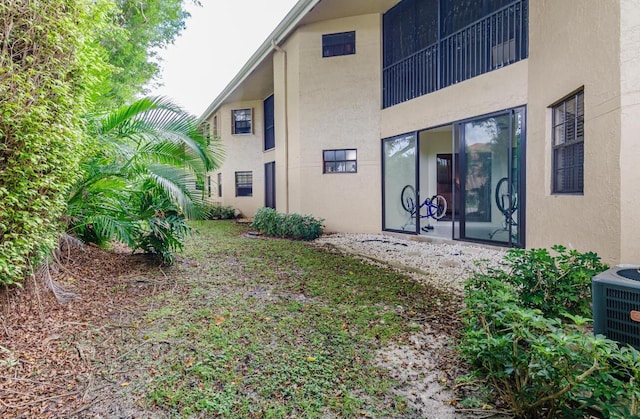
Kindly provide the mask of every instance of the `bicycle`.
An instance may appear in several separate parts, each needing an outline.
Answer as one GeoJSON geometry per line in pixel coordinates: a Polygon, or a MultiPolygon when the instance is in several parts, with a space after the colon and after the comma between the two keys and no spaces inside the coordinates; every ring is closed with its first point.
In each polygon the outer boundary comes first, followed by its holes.
{"type": "MultiPolygon", "coordinates": [[[[417,208],[415,198],[416,196],[414,187],[410,185],[406,185],[402,190],[401,195],[401,202],[403,209],[410,214],[410,221],[415,217],[417,212],[420,216],[420,218],[432,218],[438,220],[445,216],[447,208],[447,200],[441,195],[434,195],[430,198],[426,198],[417,208]]],[[[430,223],[421,230],[426,232],[435,228],[430,223]]],[[[410,223],[406,223],[402,228],[404,230],[405,226],[410,223]]]]}
{"type": "MultiPolygon", "coordinates": [[[[505,177],[500,180],[496,186],[494,198],[498,209],[504,216],[503,227],[495,230],[488,235],[491,240],[495,234],[502,231],[509,231],[510,227],[517,226],[517,222],[513,219],[513,215],[518,208],[517,190],[512,182],[511,187],[511,191],[509,191],[509,179],[505,177]]],[[[516,235],[512,233],[512,238],[515,239],[516,235]]]]}

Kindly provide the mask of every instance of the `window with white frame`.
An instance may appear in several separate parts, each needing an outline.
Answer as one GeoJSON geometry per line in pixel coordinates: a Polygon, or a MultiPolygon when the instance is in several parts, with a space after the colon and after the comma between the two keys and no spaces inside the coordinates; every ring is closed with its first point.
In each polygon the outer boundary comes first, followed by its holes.
{"type": "Polygon", "coordinates": [[[552,192],[558,194],[582,194],[584,190],[584,90],[580,90],[551,106],[552,110],[552,143],[553,155],[552,192]]]}
{"type": "Polygon", "coordinates": [[[323,150],[323,173],[353,173],[357,172],[357,149],[335,149],[331,150],[323,150]]]}
{"type": "Polygon", "coordinates": [[[235,176],[236,194],[237,197],[252,197],[252,171],[242,171],[240,172],[235,172],[235,176]]]}
{"type": "Polygon", "coordinates": [[[252,121],[253,119],[253,111],[250,107],[246,109],[237,109],[232,111],[233,134],[251,134],[253,131],[252,121]]]}

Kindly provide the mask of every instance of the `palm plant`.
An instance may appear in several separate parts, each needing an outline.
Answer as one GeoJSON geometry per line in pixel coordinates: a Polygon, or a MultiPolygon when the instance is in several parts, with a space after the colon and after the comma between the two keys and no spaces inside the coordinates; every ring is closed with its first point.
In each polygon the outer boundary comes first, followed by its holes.
{"type": "Polygon", "coordinates": [[[91,141],[88,156],[82,165],[84,175],[73,189],[68,200],[67,220],[70,232],[84,241],[104,245],[115,239],[128,245],[133,249],[141,248],[146,252],[158,254],[166,262],[172,262],[172,251],[180,248],[184,237],[190,230],[186,225],[186,218],[198,218],[202,215],[203,193],[195,189],[196,182],[202,182],[207,172],[217,168],[222,158],[222,149],[218,140],[210,141],[199,129],[199,121],[166,98],[143,98],[108,114],[95,116],[89,119],[88,124],[91,141]]]}

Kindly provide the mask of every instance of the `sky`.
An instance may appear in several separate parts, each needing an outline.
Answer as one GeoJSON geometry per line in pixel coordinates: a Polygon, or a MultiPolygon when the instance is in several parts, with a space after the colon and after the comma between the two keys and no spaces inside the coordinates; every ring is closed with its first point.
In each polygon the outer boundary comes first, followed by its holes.
{"type": "Polygon", "coordinates": [[[186,28],[174,44],[159,52],[162,69],[158,82],[163,86],[151,88],[149,94],[167,96],[192,114],[200,116],[293,7],[297,0],[200,0],[202,7],[194,6],[190,0],[185,2],[187,10],[192,14],[186,22],[186,28]]]}

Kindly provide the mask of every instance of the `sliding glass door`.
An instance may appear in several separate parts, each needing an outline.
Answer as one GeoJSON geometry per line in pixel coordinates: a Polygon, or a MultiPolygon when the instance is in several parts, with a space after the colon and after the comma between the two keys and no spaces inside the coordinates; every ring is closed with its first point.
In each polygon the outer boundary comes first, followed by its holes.
{"type": "Polygon", "coordinates": [[[461,205],[459,225],[459,239],[466,240],[493,242],[519,247],[524,246],[524,216],[523,154],[524,144],[524,108],[518,108],[489,116],[477,118],[457,124],[456,130],[460,152],[459,156],[461,205]]]}
{"type": "Polygon", "coordinates": [[[417,154],[417,133],[411,133],[383,140],[382,145],[383,167],[383,230],[417,233],[419,226],[419,219],[415,215],[416,211],[412,211],[411,205],[415,205],[418,200],[416,193],[418,189],[417,154]],[[404,195],[405,202],[401,201],[404,195]]]}

